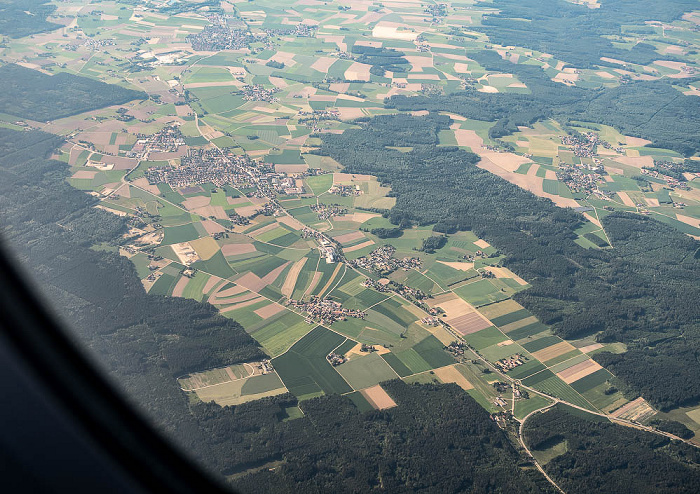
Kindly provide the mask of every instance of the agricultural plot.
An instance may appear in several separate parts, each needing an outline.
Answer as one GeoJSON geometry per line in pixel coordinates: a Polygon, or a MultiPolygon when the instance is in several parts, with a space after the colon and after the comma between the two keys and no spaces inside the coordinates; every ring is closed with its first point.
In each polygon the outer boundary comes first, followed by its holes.
{"type": "Polygon", "coordinates": [[[353,359],[334,368],[355,390],[371,387],[387,380],[394,379],[399,377],[381,356],[375,353],[353,359]]]}
{"type": "Polygon", "coordinates": [[[327,354],[344,342],[345,338],[322,327],[317,327],[296,343],[285,353],[273,360],[273,364],[289,391],[300,399],[310,398],[325,393],[334,393],[341,394],[353,391],[351,387],[326,359],[327,354]]]}

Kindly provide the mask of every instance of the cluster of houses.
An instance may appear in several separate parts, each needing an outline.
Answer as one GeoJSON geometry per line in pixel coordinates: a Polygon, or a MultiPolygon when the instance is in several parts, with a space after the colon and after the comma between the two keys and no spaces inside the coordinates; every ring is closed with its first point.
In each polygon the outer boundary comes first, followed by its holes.
{"type": "Polygon", "coordinates": [[[605,181],[603,177],[605,170],[603,164],[597,164],[593,165],[587,164],[569,164],[561,163],[556,173],[557,179],[566,184],[572,192],[581,192],[587,194],[595,194],[607,197],[603,190],[599,190],[599,185],[605,181]]]}
{"type": "Polygon", "coordinates": [[[312,204],[310,207],[311,210],[317,213],[318,220],[325,220],[329,219],[333,217],[345,215],[348,211],[348,209],[344,207],[337,204],[312,204]]]}
{"type": "Polygon", "coordinates": [[[187,155],[182,157],[179,166],[152,167],[145,172],[146,176],[150,184],[166,183],[172,187],[183,187],[211,182],[218,187],[228,184],[250,185],[250,176],[242,169],[250,167],[249,159],[245,156],[234,156],[228,157],[223,155],[217,150],[194,150],[190,149],[187,155]]]}
{"type": "Polygon", "coordinates": [[[263,85],[259,84],[254,84],[250,85],[246,85],[241,88],[243,94],[243,98],[248,101],[255,101],[272,102],[276,101],[275,93],[279,90],[277,88],[273,88],[267,89],[263,85]]]}
{"type": "Polygon", "coordinates": [[[134,157],[143,160],[147,160],[150,153],[172,153],[177,152],[180,147],[185,145],[184,137],[177,126],[167,126],[155,133],[149,136],[137,135],[137,141],[130,151],[126,153],[126,157],[134,157]]]}
{"type": "Polygon", "coordinates": [[[346,362],[347,358],[343,355],[338,354],[333,352],[331,352],[326,358],[329,363],[333,366],[338,366],[346,362]]]}
{"type": "Polygon", "coordinates": [[[336,184],[331,187],[328,192],[331,194],[337,195],[345,197],[346,196],[357,196],[361,194],[361,191],[359,185],[351,186],[353,185],[342,185],[336,184]]]}
{"type": "Polygon", "coordinates": [[[456,357],[462,357],[467,347],[465,344],[455,340],[450,343],[445,349],[447,351],[456,357]]]}
{"type": "Polygon", "coordinates": [[[515,354],[513,355],[497,361],[494,364],[499,370],[505,373],[515,368],[524,364],[527,360],[527,358],[519,354],[515,354]]]}
{"type": "Polygon", "coordinates": [[[623,154],[625,150],[621,147],[614,147],[608,142],[600,138],[600,136],[593,132],[588,132],[580,133],[576,132],[565,136],[560,136],[563,145],[569,146],[569,149],[578,157],[591,158],[597,156],[597,146],[601,146],[607,149],[614,149],[615,152],[623,154]]]}
{"type": "Polygon", "coordinates": [[[301,232],[301,237],[304,239],[316,239],[319,243],[319,251],[321,256],[325,258],[327,264],[331,264],[343,258],[342,257],[338,243],[321,232],[307,227],[304,227],[301,232]]]}
{"type": "Polygon", "coordinates": [[[329,109],[306,111],[300,110],[297,115],[299,124],[306,124],[312,128],[315,132],[319,130],[318,123],[322,121],[333,120],[340,120],[340,114],[338,110],[334,108],[329,109]]]}
{"type": "Polygon", "coordinates": [[[402,269],[406,270],[420,267],[422,262],[418,257],[406,257],[399,259],[392,257],[396,250],[393,246],[388,244],[372,251],[367,256],[363,256],[353,261],[348,261],[352,266],[383,274],[389,273],[398,269],[402,269]]]}
{"type": "Polygon", "coordinates": [[[366,312],[358,310],[345,308],[339,302],[328,299],[312,296],[309,301],[289,299],[287,305],[291,306],[307,314],[306,322],[310,323],[318,321],[329,325],[338,320],[345,320],[349,317],[364,319],[366,316],[366,312]]]}
{"type": "Polygon", "coordinates": [[[189,34],[186,39],[195,51],[210,51],[233,50],[248,48],[250,44],[256,41],[256,37],[246,30],[230,28],[224,19],[219,16],[214,15],[209,17],[212,24],[205,26],[203,30],[195,34],[189,34]]]}

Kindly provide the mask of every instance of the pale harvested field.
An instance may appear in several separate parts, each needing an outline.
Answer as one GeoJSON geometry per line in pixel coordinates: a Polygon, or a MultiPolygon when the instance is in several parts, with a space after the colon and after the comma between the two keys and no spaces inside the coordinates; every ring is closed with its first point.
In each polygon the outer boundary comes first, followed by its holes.
{"type": "Polygon", "coordinates": [[[267,299],[261,296],[257,296],[257,297],[249,300],[238,303],[235,303],[220,310],[221,313],[225,313],[240,309],[248,306],[256,304],[267,299]]]}
{"type": "Polygon", "coordinates": [[[338,173],[333,173],[333,184],[354,183],[364,182],[372,180],[372,175],[360,174],[338,173]]]}
{"type": "Polygon", "coordinates": [[[521,164],[533,162],[529,159],[512,153],[501,153],[489,151],[479,153],[479,154],[504,170],[511,172],[515,172],[519,168],[521,164]]]}
{"type": "Polygon", "coordinates": [[[519,284],[523,286],[528,284],[527,282],[515,274],[507,268],[501,267],[493,267],[489,266],[487,269],[491,272],[498,278],[509,278],[515,280],[519,284]]]}
{"type": "Polygon", "coordinates": [[[276,303],[272,303],[253,312],[264,319],[275,315],[285,310],[284,307],[276,303]]]}
{"type": "Polygon", "coordinates": [[[288,86],[287,82],[283,79],[278,77],[269,76],[269,81],[276,87],[280,89],[284,89],[288,86]]]}
{"type": "Polygon", "coordinates": [[[334,237],[334,239],[342,244],[349,243],[366,237],[363,232],[357,231],[353,232],[334,237]]]}
{"type": "Polygon", "coordinates": [[[546,170],[545,175],[545,179],[552,180],[557,180],[556,172],[552,170],[546,170]]]}
{"type": "MultiPolygon", "coordinates": [[[[398,39],[408,41],[414,41],[417,37],[419,33],[415,32],[405,31],[398,31],[398,28],[394,26],[383,25],[379,25],[375,26],[372,32],[372,36],[376,38],[398,39]]],[[[379,24],[385,24],[384,22],[379,24]]]]}
{"type": "Polygon", "coordinates": [[[288,173],[292,174],[297,173],[303,173],[308,169],[308,165],[304,164],[275,164],[275,171],[278,173],[288,173]]]}
{"type": "Polygon", "coordinates": [[[643,138],[629,136],[625,136],[625,140],[627,145],[633,147],[642,147],[648,144],[651,144],[651,141],[643,138]]]}
{"type": "Polygon", "coordinates": [[[566,384],[570,384],[603,368],[599,364],[594,361],[589,359],[566,369],[556,374],[563,380],[566,384]]]}
{"type": "Polygon", "coordinates": [[[507,332],[515,330],[533,323],[537,322],[539,320],[535,316],[531,316],[520,320],[504,325],[500,327],[503,332],[507,333],[507,332]]]}
{"type": "Polygon", "coordinates": [[[236,279],[236,283],[252,291],[257,292],[266,286],[268,284],[256,275],[251,272],[244,274],[241,278],[236,279]]]}
{"type": "MultiPolygon", "coordinates": [[[[336,92],[340,93],[344,93],[348,91],[350,87],[350,83],[331,83],[329,87],[330,90],[336,92]]],[[[359,39],[358,41],[354,44],[359,44],[359,39]]]]}
{"type": "Polygon", "coordinates": [[[345,78],[348,80],[354,80],[369,81],[370,77],[370,73],[369,70],[372,66],[358,62],[354,62],[345,72],[345,78]]]}
{"type": "Polygon", "coordinates": [[[249,199],[245,197],[235,197],[237,198],[226,197],[227,201],[229,205],[234,205],[241,204],[249,202],[249,199]]]}
{"type": "Polygon", "coordinates": [[[297,279],[308,258],[303,257],[294,263],[287,274],[287,278],[284,280],[284,284],[282,286],[282,294],[286,297],[291,297],[294,290],[294,285],[296,285],[297,279]]]}
{"type": "Polygon", "coordinates": [[[338,274],[343,266],[343,264],[338,262],[334,271],[329,279],[322,289],[319,292],[319,294],[324,294],[333,284],[337,283],[336,278],[338,274]]]}
{"type": "Polygon", "coordinates": [[[427,299],[426,302],[430,308],[436,307],[437,306],[441,306],[441,304],[449,302],[451,300],[458,299],[457,295],[451,292],[447,292],[436,296],[432,298],[427,299]]]}
{"type": "Polygon", "coordinates": [[[313,277],[309,286],[306,290],[304,294],[308,293],[312,293],[315,289],[319,282],[322,277],[323,273],[321,272],[315,271],[313,277]]]}
{"type": "Polygon", "coordinates": [[[202,293],[206,294],[207,293],[213,289],[219,282],[223,281],[223,279],[215,275],[211,275],[202,290],[202,293]]]}
{"type": "Polygon", "coordinates": [[[290,216],[280,216],[277,220],[280,224],[285,224],[296,230],[302,230],[305,226],[304,224],[295,218],[290,216]]]}
{"type": "Polygon", "coordinates": [[[362,108],[342,107],[337,109],[341,120],[353,120],[365,116],[362,108]]]}
{"type": "Polygon", "coordinates": [[[603,347],[603,344],[599,343],[595,343],[590,345],[589,345],[579,348],[580,351],[584,353],[588,353],[603,347]]]}
{"type": "Polygon", "coordinates": [[[480,308],[479,312],[486,317],[490,319],[514,312],[523,309],[523,307],[512,299],[509,299],[504,301],[493,304],[488,305],[480,308]]]}
{"type": "Polygon", "coordinates": [[[474,267],[474,263],[472,262],[455,262],[441,261],[437,261],[440,262],[440,263],[457,270],[464,271],[468,271],[474,267]]]}
{"type": "Polygon", "coordinates": [[[462,389],[466,391],[473,388],[473,386],[456,368],[456,364],[436,369],[432,372],[445,384],[450,383],[454,383],[461,387],[462,389]]]}
{"type": "Polygon", "coordinates": [[[223,220],[227,220],[228,216],[226,212],[222,206],[215,206],[210,205],[199,208],[192,209],[192,212],[202,217],[208,218],[213,216],[214,218],[223,220]]]}
{"type": "MultiPolygon", "coordinates": [[[[550,199],[559,207],[570,207],[574,208],[580,205],[573,199],[568,199],[556,195],[545,193],[543,189],[543,178],[527,175],[517,174],[502,167],[487,158],[481,158],[483,159],[476,165],[524,189],[529,191],[538,196],[550,199]]],[[[509,164],[511,168],[513,167],[514,161],[509,164]]],[[[508,154],[506,153],[492,153],[495,154],[508,154]]]]}
{"type": "MultiPolygon", "coordinates": [[[[454,65],[454,71],[458,73],[470,73],[469,67],[467,63],[463,63],[457,62],[454,65]]],[[[460,60],[463,57],[459,57],[460,60]]]]}
{"type": "Polygon", "coordinates": [[[341,217],[334,218],[335,221],[351,221],[359,223],[363,223],[368,220],[377,217],[382,216],[376,213],[354,212],[356,213],[347,214],[341,217]]]}
{"type": "Polygon", "coordinates": [[[382,410],[394,407],[397,405],[393,400],[380,385],[375,385],[375,386],[359,391],[365,398],[375,409],[382,410]]]}
{"type": "Polygon", "coordinates": [[[564,341],[561,342],[533,353],[532,354],[535,358],[543,362],[554,358],[569,352],[575,350],[574,346],[564,341]]]}
{"type": "Polygon", "coordinates": [[[614,160],[625,165],[636,167],[641,169],[643,167],[653,167],[654,165],[652,156],[639,156],[635,157],[631,156],[621,156],[613,158],[614,160]]]}
{"type": "Polygon", "coordinates": [[[474,242],[474,244],[478,247],[484,249],[490,247],[490,244],[484,240],[482,239],[480,239],[474,242]]]}
{"type": "Polygon", "coordinates": [[[588,213],[583,213],[583,216],[591,222],[600,228],[602,228],[602,225],[600,221],[599,220],[588,213]]]}
{"type": "Polygon", "coordinates": [[[204,196],[194,196],[196,197],[191,197],[182,202],[182,206],[187,209],[190,210],[201,208],[210,204],[211,198],[204,196]]]}
{"type": "Polygon", "coordinates": [[[210,219],[207,219],[201,222],[208,234],[212,234],[224,232],[227,230],[223,226],[210,219]]]}
{"type": "Polygon", "coordinates": [[[700,221],[699,219],[684,215],[678,214],[676,214],[676,218],[680,221],[689,225],[693,226],[697,228],[700,228],[700,221]]]}
{"type": "Polygon", "coordinates": [[[495,87],[487,85],[483,85],[482,87],[478,89],[479,92],[488,93],[497,93],[500,91],[495,87]]]}
{"type": "Polygon", "coordinates": [[[202,260],[206,260],[210,259],[213,255],[217,253],[219,249],[219,246],[215,240],[211,237],[203,237],[196,240],[190,241],[190,244],[194,249],[202,260]]]}
{"type": "Polygon", "coordinates": [[[238,285],[222,290],[213,293],[211,297],[218,298],[227,298],[239,294],[246,292],[247,290],[246,288],[238,285]]]}
{"type": "Polygon", "coordinates": [[[371,240],[367,240],[366,242],[363,242],[354,246],[346,248],[343,248],[344,252],[352,252],[369,246],[374,244],[375,243],[371,240]]]}
{"type": "Polygon", "coordinates": [[[636,205],[629,196],[626,192],[619,191],[617,193],[624,205],[631,207],[636,207],[636,205]]]}
{"type": "Polygon", "coordinates": [[[73,174],[71,178],[78,179],[92,179],[96,176],[98,172],[97,171],[85,170],[79,170],[73,174]]]}
{"type": "Polygon", "coordinates": [[[221,247],[221,250],[224,256],[230,256],[251,253],[256,251],[255,246],[251,243],[243,243],[239,244],[226,244],[221,247]]]}
{"type": "Polygon", "coordinates": [[[470,148],[475,152],[482,149],[483,145],[483,140],[474,130],[455,129],[454,133],[458,146],[466,146],[470,148]]]}
{"type": "Polygon", "coordinates": [[[252,394],[243,396],[241,395],[242,389],[246,379],[239,379],[196,390],[195,392],[200,399],[205,402],[209,402],[213,401],[221,406],[226,406],[237,405],[267,397],[286,393],[287,389],[283,385],[279,388],[263,393],[252,394]]]}
{"type": "Polygon", "coordinates": [[[278,278],[282,272],[292,261],[289,261],[274,269],[264,276],[262,279],[266,284],[270,284],[274,282],[278,278]]]}
{"type": "Polygon", "coordinates": [[[248,292],[248,291],[237,296],[229,297],[223,297],[220,295],[215,296],[214,298],[210,297],[210,303],[215,304],[238,304],[259,298],[258,294],[254,292],[248,292]]]}
{"type": "Polygon", "coordinates": [[[139,188],[143,189],[156,196],[160,195],[160,191],[157,186],[149,184],[148,179],[144,177],[133,180],[133,185],[139,188]]]}
{"type": "Polygon", "coordinates": [[[182,276],[178,281],[173,290],[172,295],[174,297],[182,297],[182,295],[186,286],[189,282],[191,278],[184,276],[182,276]]]}

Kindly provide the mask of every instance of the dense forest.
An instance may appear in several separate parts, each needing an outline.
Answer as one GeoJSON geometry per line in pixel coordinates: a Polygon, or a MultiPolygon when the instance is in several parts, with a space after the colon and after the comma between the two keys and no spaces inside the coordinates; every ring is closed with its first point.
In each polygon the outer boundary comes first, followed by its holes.
{"type": "Polygon", "coordinates": [[[554,449],[561,453],[546,464],[545,471],[567,492],[659,493],[663,492],[686,493],[696,492],[700,481],[700,450],[677,441],[672,441],[668,438],[629,427],[614,424],[604,419],[577,411],[564,406],[558,406],[545,412],[533,416],[525,423],[524,438],[527,446],[535,452],[554,449]]]}
{"type": "Polygon", "coordinates": [[[387,101],[388,107],[409,111],[416,110],[450,111],[473,119],[495,122],[489,133],[492,138],[498,138],[516,131],[518,126],[531,124],[544,118],[554,118],[565,123],[570,120],[587,121],[613,126],[623,133],[652,140],[652,146],[668,148],[688,156],[700,152],[700,142],[696,137],[700,132],[700,98],[686,97],[666,81],[648,81],[632,82],[616,88],[598,89],[585,89],[554,82],[537,66],[510,63],[492,51],[481,51],[469,55],[487,69],[507,73],[513,73],[528,86],[531,94],[497,93],[484,93],[471,89],[446,96],[416,97],[394,96],[387,101]]]}
{"type": "MultiPolygon", "coordinates": [[[[684,13],[698,8],[696,0],[671,0],[660,2],[656,0],[605,0],[601,8],[593,9],[584,4],[577,5],[563,0],[541,0],[537,2],[524,2],[517,0],[495,0],[487,4],[498,11],[490,13],[475,30],[486,33],[492,42],[504,46],[520,46],[551,54],[557,59],[578,68],[587,68],[607,64],[600,57],[620,59],[637,64],[648,64],[661,58],[652,45],[641,43],[628,50],[615,47],[610,39],[603,36],[622,35],[622,25],[633,25],[644,27],[645,21],[655,20],[667,23],[679,18],[684,13]]],[[[663,59],[669,59],[669,55],[664,55],[663,59]]]]}
{"type": "Polygon", "coordinates": [[[51,15],[56,11],[56,6],[49,3],[48,0],[5,0],[0,3],[0,34],[16,38],[23,37],[42,32],[54,30],[62,26],[45,20],[51,15]]]}
{"type": "Polygon", "coordinates": [[[629,352],[619,355],[601,353],[595,358],[612,370],[636,391],[664,410],[700,399],[700,363],[697,356],[700,351],[700,307],[696,302],[700,297],[700,260],[697,255],[700,243],[670,227],[646,217],[623,213],[612,213],[604,219],[604,226],[614,248],[609,250],[585,249],[573,242],[583,218],[571,209],[562,209],[476,166],[479,156],[451,147],[438,146],[438,131],[449,126],[449,117],[433,114],[425,117],[381,116],[361,124],[362,129],[348,130],[340,135],[325,135],[318,153],[331,156],[345,166],[348,172],[371,174],[390,187],[398,202],[386,216],[396,225],[435,224],[434,231],[471,230],[506,254],[505,264],[531,284],[531,288],[516,295],[516,299],[564,337],[573,338],[595,333],[601,342],[622,341],[629,345],[629,352]],[[413,147],[412,151],[405,153],[394,150],[387,146],[413,147]]]}
{"type": "Polygon", "coordinates": [[[225,409],[214,404],[190,403],[174,377],[183,373],[264,357],[259,347],[238,324],[219,315],[212,306],[184,299],[146,295],[131,262],[112,252],[91,248],[95,243],[117,245],[126,226],[122,218],[93,208],[96,199],[67,185],[67,164],[47,158],[62,139],[42,132],[22,132],[0,129],[0,221],[3,237],[26,269],[30,270],[35,286],[71,329],[77,340],[88,346],[96,363],[108,372],[115,383],[187,452],[215,473],[236,476],[235,486],[245,491],[289,492],[291,486],[302,486],[305,492],[323,491],[358,492],[381,486],[396,492],[482,492],[487,491],[550,492],[546,480],[527,464],[483,408],[456,386],[409,386],[400,381],[387,383],[387,390],[400,406],[389,411],[361,413],[347,397],[328,396],[301,403],[305,417],[286,421],[285,409],[299,405],[292,395],[284,395],[225,409]],[[270,463],[279,467],[272,473],[264,469],[250,478],[237,475],[270,463]]]}
{"type": "Polygon", "coordinates": [[[60,73],[52,76],[14,64],[10,64],[0,67],[0,85],[3,89],[3,96],[0,100],[0,112],[37,121],[46,121],[61,118],[112,105],[118,105],[137,99],[147,99],[148,95],[144,92],[127,89],[122,87],[67,73],[60,73]]]}

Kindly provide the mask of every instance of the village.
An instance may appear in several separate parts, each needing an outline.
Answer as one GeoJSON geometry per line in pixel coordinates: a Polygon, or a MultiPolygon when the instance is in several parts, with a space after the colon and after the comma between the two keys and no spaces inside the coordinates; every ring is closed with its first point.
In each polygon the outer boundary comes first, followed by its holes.
{"type": "Polygon", "coordinates": [[[422,262],[418,257],[406,257],[402,259],[398,259],[392,256],[396,250],[392,245],[387,244],[372,251],[368,256],[364,256],[349,262],[351,266],[364,269],[381,274],[388,274],[398,269],[402,269],[406,270],[420,267],[422,262]]]}
{"type": "Polygon", "coordinates": [[[311,210],[317,213],[318,220],[326,220],[337,216],[341,216],[347,214],[348,209],[337,204],[312,204],[310,207],[311,210]]]}
{"type": "Polygon", "coordinates": [[[289,299],[287,305],[303,312],[307,315],[306,322],[310,323],[315,322],[319,322],[330,325],[334,322],[340,320],[345,320],[349,317],[363,319],[367,316],[365,311],[343,308],[341,303],[331,300],[312,296],[309,301],[289,299]]]}

